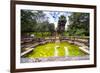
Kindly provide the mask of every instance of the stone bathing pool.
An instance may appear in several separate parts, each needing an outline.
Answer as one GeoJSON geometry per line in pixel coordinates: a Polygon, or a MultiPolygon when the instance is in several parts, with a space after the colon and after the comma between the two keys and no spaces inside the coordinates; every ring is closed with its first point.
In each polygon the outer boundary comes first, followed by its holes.
{"type": "Polygon", "coordinates": [[[57,61],[72,60],[84,60],[85,58],[85,60],[89,59],[89,55],[83,51],[81,50],[80,50],[79,46],[66,42],[54,43],[56,42],[51,42],[49,43],[48,43],[36,46],[30,53],[26,54],[21,58],[21,62],[39,62],[43,61],[41,62],[46,61],[57,61]]]}

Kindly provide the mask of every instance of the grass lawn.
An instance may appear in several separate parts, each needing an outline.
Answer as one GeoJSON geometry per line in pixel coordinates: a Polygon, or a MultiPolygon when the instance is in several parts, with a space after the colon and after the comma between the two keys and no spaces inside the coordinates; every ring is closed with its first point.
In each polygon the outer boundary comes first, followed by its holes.
{"type": "Polygon", "coordinates": [[[82,56],[87,55],[79,49],[79,46],[74,45],[67,42],[62,42],[60,43],[49,43],[42,45],[37,46],[33,51],[25,56],[25,57],[32,58],[37,58],[50,57],[54,57],[55,55],[55,51],[58,51],[57,52],[57,56],[66,56],[65,54],[66,52],[64,47],[67,47],[68,51],[68,55],[67,56],[82,56]],[[56,50],[55,50],[55,46],[59,46],[56,50]]]}

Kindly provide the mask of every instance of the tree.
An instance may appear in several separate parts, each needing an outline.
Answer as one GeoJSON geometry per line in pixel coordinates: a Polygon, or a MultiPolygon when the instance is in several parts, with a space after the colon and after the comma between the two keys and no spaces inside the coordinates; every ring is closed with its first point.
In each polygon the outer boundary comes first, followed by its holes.
{"type": "Polygon", "coordinates": [[[36,15],[29,10],[21,10],[21,32],[26,32],[35,31],[34,28],[36,24],[37,24],[36,19],[32,18],[36,15]]]}
{"type": "Polygon", "coordinates": [[[22,35],[24,32],[25,34],[29,33],[29,35],[32,34],[34,32],[37,34],[38,34],[38,32],[42,34],[42,36],[44,32],[51,32],[52,33],[55,29],[54,28],[54,24],[53,23],[49,23],[48,19],[50,19],[42,12],[44,11],[40,11],[26,10],[21,10],[21,31],[22,35]],[[32,33],[31,33],[31,32],[32,32],[32,33]]]}
{"type": "Polygon", "coordinates": [[[69,23],[68,27],[67,32],[70,36],[89,36],[89,13],[80,13],[76,12],[78,13],[75,12],[73,13],[69,16],[69,23]]]}
{"type": "MultiPolygon", "coordinates": [[[[31,32],[38,31],[38,27],[39,29],[41,25],[42,27],[42,25],[45,26],[43,25],[49,24],[47,18],[46,18],[44,13],[42,12],[44,11],[39,11],[25,10],[21,10],[21,31],[24,32],[29,32],[33,31],[31,32]]],[[[44,27],[44,29],[45,29],[45,28],[44,27]]],[[[43,29],[42,28],[42,30],[43,30],[43,29]]]]}
{"type": "Polygon", "coordinates": [[[55,28],[54,23],[50,23],[48,27],[49,28],[49,32],[51,32],[51,37],[52,35],[55,30],[55,28]]]}

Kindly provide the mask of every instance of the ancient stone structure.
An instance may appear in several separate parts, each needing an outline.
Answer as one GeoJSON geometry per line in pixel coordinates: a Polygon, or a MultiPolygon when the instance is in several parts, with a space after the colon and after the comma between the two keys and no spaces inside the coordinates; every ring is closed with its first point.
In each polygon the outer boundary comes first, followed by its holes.
{"type": "Polygon", "coordinates": [[[62,14],[59,18],[58,23],[57,32],[60,33],[64,32],[65,28],[65,25],[67,21],[65,16],[63,15],[62,14]]]}

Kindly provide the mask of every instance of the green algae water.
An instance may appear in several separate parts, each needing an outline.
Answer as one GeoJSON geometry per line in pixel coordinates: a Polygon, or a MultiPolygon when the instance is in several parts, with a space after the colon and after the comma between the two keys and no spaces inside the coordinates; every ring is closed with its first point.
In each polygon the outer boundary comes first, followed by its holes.
{"type": "Polygon", "coordinates": [[[84,52],[79,49],[79,46],[72,44],[71,44],[67,42],[61,42],[59,43],[48,43],[41,45],[37,45],[39,46],[35,47],[31,53],[25,55],[26,58],[41,58],[48,57],[52,57],[59,56],[57,57],[68,56],[82,56],[86,55],[84,52]]]}

